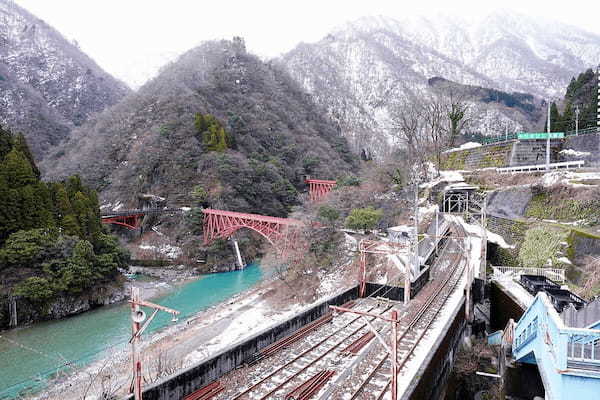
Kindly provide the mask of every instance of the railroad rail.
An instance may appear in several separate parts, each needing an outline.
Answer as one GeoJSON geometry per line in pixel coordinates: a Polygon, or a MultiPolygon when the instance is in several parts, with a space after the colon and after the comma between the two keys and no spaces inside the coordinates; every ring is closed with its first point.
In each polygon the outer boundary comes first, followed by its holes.
{"type": "Polygon", "coordinates": [[[353,306],[357,316],[350,311],[344,312],[343,307],[336,307],[333,315],[327,314],[291,335],[265,348],[249,360],[245,368],[232,372],[220,379],[226,389],[215,396],[214,400],[231,399],[235,400],[248,399],[256,400],[275,399],[316,399],[318,394],[321,399],[381,399],[388,393],[392,383],[391,358],[383,348],[391,328],[384,315],[391,310],[400,312],[396,344],[399,356],[397,374],[406,373],[408,363],[430,328],[437,320],[446,303],[462,280],[467,264],[462,243],[467,234],[460,224],[453,224],[456,228],[453,236],[442,244],[440,255],[433,264],[434,278],[411,302],[408,307],[396,302],[381,302],[371,297],[357,301],[353,306]],[[258,363],[268,357],[268,361],[258,363]]]}
{"type": "MultiPolygon", "coordinates": [[[[276,395],[280,397],[284,395],[285,390],[293,390],[309,380],[316,371],[330,370],[329,366],[335,363],[337,356],[337,349],[344,348],[358,337],[363,335],[368,328],[367,323],[360,321],[361,317],[352,317],[344,315],[335,319],[327,330],[323,325],[319,331],[314,331],[298,344],[298,348],[293,348],[295,356],[290,359],[283,357],[283,362],[269,369],[264,376],[258,368],[254,373],[259,376],[251,381],[247,387],[238,392],[235,388],[229,388],[218,398],[223,399],[269,399],[276,395]]],[[[379,304],[369,307],[364,311],[383,314],[393,307],[388,304],[379,304]]],[[[252,371],[244,371],[244,376],[253,375],[252,371]]],[[[370,318],[369,322],[376,323],[375,318],[370,318]]],[[[323,384],[332,377],[330,375],[323,384]]],[[[358,305],[354,307],[365,308],[358,305]]]]}
{"type": "MultiPolygon", "coordinates": [[[[402,330],[397,340],[399,356],[397,371],[401,373],[417,347],[443,308],[447,300],[453,292],[463,276],[466,265],[463,255],[459,252],[452,254],[450,263],[440,275],[437,283],[426,286],[420,294],[412,300],[415,306],[401,319],[400,324],[402,330]]],[[[355,379],[350,379],[351,391],[350,399],[369,398],[382,399],[389,390],[391,384],[390,367],[391,361],[388,353],[382,349],[375,358],[369,357],[357,365],[355,379]],[[360,378],[368,371],[366,378],[360,378]]],[[[449,253],[450,242],[446,242],[442,250],[442,254],[449,253]]],[[[466,237],[465,233],[461,226],[457,226],[459,236],[466,237]]],[[[348,399],[347,392],[341,394],[335,399],[348,399]]]]}

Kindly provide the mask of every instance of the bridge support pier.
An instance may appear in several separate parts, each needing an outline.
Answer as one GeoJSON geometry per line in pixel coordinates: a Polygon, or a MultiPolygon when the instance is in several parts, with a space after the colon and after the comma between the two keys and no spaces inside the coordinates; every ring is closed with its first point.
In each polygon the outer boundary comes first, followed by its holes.
{"type": "Polygon", "coordinates": [[[18,316],[17,309],[16,298],[11,296],[9,299],[9,327],[17,327],[18,323],[18,316]]]}
{"type": "Polygon", "coordinates": [[[237,240],[235,238],[231,237],[230,239],[232,242],[234,249],[238,266],[240,270],[244,269],[246,265],[243,261],[237,240]]]}

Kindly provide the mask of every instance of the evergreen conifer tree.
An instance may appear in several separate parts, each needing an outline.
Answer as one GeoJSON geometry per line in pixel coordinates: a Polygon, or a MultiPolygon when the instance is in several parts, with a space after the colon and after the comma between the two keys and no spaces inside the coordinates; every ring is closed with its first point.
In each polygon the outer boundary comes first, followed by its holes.
{"type": "Polygon", "coordinates": [[[14,147],[6,156],[0,166],[0,175],[2,175],[10,188],[17,188],[36,183],[38,180],[32,167],[28,159],[19,151],[18,152],[14,147]]]}
{"type": "Polygon", "coordinates": [[[4,158],[11,150],[13,145],[13,141],[11,133],[7,130],[4,130],[1,125],[0,128],[0,163],[4,158]]]}
{"type": "Polygon", "coordinates": [[[33,156],[28,145],[24,136],[19,133],[14,139],[14,144],[13,148],[22,153],[28,160],[37,179],[40,179],[41,174],[36,164],[33,156]]]}

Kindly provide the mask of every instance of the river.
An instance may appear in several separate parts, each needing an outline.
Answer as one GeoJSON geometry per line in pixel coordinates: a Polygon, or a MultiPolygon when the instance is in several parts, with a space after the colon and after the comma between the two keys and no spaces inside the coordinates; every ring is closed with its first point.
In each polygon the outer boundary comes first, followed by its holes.
{"type": "MultiPolygon", "coordinates": [[[[40,388],[65,360],[74,361],[80,365],[91,362],[104,352],[110,346],[121,346],[129,340],[131,330],[130,309],[127,303],[103,307],[75,316],[61,320],[38,323],[32,326],[0,333],[0,399],[15,397],[20,391],[40,388]]],[[[167,294],[152,300],[157,303],[180,311],[179,323],[185,322],[186,317],[208,308],[252,287],[262,279],[263,274],[259,264],[252,264],[243,270],[202,276],[200,279],[179,286],[167,294]]],[[[172,323],[170,315],[160,312],[152,322],[145,334],[150,333],[172,323]]]]}

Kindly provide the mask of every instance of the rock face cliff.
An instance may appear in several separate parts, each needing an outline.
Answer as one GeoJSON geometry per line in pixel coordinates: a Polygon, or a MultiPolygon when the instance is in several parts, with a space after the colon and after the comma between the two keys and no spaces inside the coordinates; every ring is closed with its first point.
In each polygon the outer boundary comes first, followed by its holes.
{"type": "Polygon", "coordinates": [[[25,135],[37,159],[42,159],[50,149],[67,136],[73,127],[81,125],[90,115],[101,111],[119,101],[130,89],[105,72],[90,58],[53,28],[9,0],[0,0],[0,124],[25,135]]]}
{"type": "MultiPolygon", "coordinates": [[[[437,15],[396,19],[384,17],[365,17],[340,27],[318,42],[310,44],[300,44],[278,61],[303,85],[340,125],[355,151],[367,149],[377,153],[383,153],[394,140],[392,115],[397,102],[406,98],[408,94],[427,90],[428,79],[439,77],[461,84],[494,89],[513,94],[517,92],[532,94],[536,101],[562,93],[572,77],[587,67],[596,65],[600,56],[600,37],[566,25],[506,12],[498,12],[479,20],[470,20],[437,15]]],[[[480,119],[469,130],[502,135],[508,124],[510,130],[536,128],[535,124],[527,125],[501,102],[486,102],[476,101],[471,105],[480,119]]]]}
{"type": "Polygon", "coordinates": [[[150,193],[166,198],[166,205],[190,205],[193,201],[192,190],[202,194],[204,204],[214,207],[279,216],[284,216],[297,201],[297,190],[302,187],[304,174],[330,179],[346,175],[355,167],[355,161],[336,125],[326,118],[309,96],[285,72],[247,52],[241,39],[207,42],[183,55],[175,62],[165,67],[159,75],[114,107],[94,117],[80,128],[75,129],[71,138],[44,166],[51,177],[60,177],[76,172],[100,190],[102,199],[109,208],[119,203],[136,207],[140,193],[150,193]],[[228,138],[226,143],[212,145],[198,128],[197,114],[214,118],[224,129],[228,138]]]}

